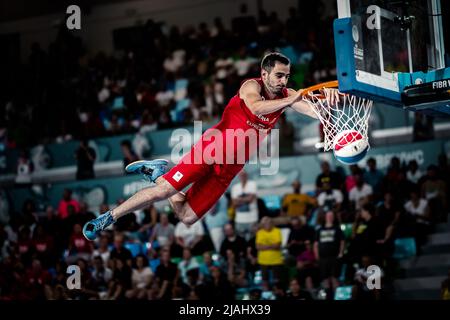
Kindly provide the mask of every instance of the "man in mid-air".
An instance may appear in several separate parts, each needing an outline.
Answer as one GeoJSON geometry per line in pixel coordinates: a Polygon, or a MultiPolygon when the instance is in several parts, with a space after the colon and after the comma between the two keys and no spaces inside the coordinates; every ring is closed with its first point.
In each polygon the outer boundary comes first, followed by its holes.
{"type": "Polygon", "coordinates": [[[97,218],[86,223],[83,229],[83,233],[87,239],[94,240],[100,232],[116,221],[123,215],[142,209],[157,201],[168,199],[178,219],[187,224],[192,224],[199,220],[218,200],[227,189],[232,180],[243,168],[245,164],[253,155],[261,141],[265,139],[283,112],[289,107],[300,113],[317,118],[308,103],[302,100],[302,90],[298,91],[286,88],[290,73],[290,60],[280,53],[268,53],[261,61],[261,77],[246,80],[242,84],[238,92],[230,101],[224,111],[220,122],[205,132],[200,139],[182,159],[179,164],[168,170],[168,160],[135,161],[126,167],[127,172],[140,173],[157,185],[139,191],[117,207],[102,214],[97,218]],[[191,184],[192,185],[185,194],[181,191],[191,184]],[[242,133],[245,139],[239,139],[242,133]],[[250,143],[253,137],[256,143],[250,143]],[[230,136],[229,132],[237,133],[230,136]],[[238,141],[235,145],[236,136],[238,141]]]}

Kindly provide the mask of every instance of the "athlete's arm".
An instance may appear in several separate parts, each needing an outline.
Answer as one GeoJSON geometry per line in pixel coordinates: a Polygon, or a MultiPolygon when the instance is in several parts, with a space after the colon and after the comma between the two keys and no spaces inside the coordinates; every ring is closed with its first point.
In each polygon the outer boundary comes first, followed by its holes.
{"type": "MultiPolygon", "coordinates": [[[[317,116],[313,111],[311,107],[306,101],[300,100],[290,105],[291,108],[300,113],[304,114],[313,118],[317,119],[317,116]]],[[[289,88],[288,90],[289,96],[298,94],[298,92],[294,90],[289,88]]]]}
{"type": "Polygon", "coordinates": [[[253,114],[258,115],[262,115],[274,112],[287,107],[295,102],[301,98],[300,93],[298,92],[293,93],[287,97],[282,99],[270,100],[263,100],[261,96],[261,88],[259,84],[254,80],[247,80],[242,86],[239,91],[239,95],[244,101],[246,105],[253,114]]]}

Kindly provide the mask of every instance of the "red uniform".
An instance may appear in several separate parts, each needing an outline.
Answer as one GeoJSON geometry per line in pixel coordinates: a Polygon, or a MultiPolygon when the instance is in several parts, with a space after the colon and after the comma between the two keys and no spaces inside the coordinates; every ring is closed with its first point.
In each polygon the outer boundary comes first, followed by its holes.
{"type": "MultiPolygon", "coordinates": [[[[205,132],[199,140],[181,160],[179,164],[174,167],[163,176],[176,190],[181,191],[193,182],[193,184],[186,193],[187,201],[196,214],[200,218],[209,210],[224,193],[235,176],[241,171],[245,164],[255,152],[259,144],[269,133],[284,110],[284,108],[272,113],[257,116],[252,113],[237,93],[230,101],[225,109],[220,122],[205,132]],[[252,141],[257,143],[248,143],[252,141]]],[[[270,99],[264,88],[263,81],[259,78],[255,78],[262,90],[261,95],[265,101],[270,99]]],[[[280,99],[288,96],[288,92],[285,87],[281,94],[274,99],[280,99]]]]}

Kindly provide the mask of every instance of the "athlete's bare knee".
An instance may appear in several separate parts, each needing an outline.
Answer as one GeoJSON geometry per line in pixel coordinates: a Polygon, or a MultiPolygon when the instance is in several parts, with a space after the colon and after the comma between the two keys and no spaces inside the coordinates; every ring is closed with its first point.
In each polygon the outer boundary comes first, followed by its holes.
{"type": "Polygon", "coordinates": [[[192,225],[193,224],[200,219],[199,218],[197,215],[188,204],[187,204],[183,206],[183,207],[181,215],[182,216],[181,220],[184,224],[188,225],[192,225]]]}
{"type": "Polygon", "coordinates": [[[161,176],[161,181],[154,187],[153,188],[149,188],[151,191],[156,202],[157,201],[158,201],[166,199],[172,196],[178,192],[172,185],[163,178],[161,176]]]}

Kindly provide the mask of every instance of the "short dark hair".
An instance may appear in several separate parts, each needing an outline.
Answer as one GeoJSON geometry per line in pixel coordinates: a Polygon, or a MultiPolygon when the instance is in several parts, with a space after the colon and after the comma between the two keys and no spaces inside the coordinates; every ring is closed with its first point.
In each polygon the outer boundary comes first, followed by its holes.
{"type": "Polygon", "coordinates": [[[275,51],[264,56],[261,63],[261,69],[265,70],[270,73],[271,71],[274,68],[276,61],[285,65],[289,65],[290,64],[290,60],[284,55],[275,51]]]}

